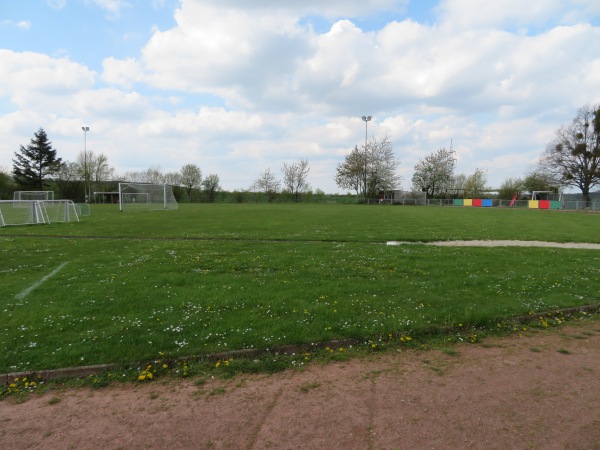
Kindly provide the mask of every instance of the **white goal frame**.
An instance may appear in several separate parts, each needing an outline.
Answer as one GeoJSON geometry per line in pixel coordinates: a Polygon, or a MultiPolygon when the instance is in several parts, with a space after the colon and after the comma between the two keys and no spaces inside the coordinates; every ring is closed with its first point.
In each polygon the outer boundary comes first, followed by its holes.
{"type": "Polygon", "coordinates": [[[0,226],[44,224],[50,222],[44,203],[40,201],[32,200],[0,200],[0,226]]]}
{"type": "Polygon", "coordinates": [[[126,211],[152,211],[159,210],[178,209],[178,205],[173,193],[172,186],[164,184],[121,182],[119,185],[119,209],[121,212],[126,211]]]}
{"type": "Polygon", "coordinates": [[[79,222],[79,215],[75,203],[71,200],[47,200],[40,202],[44,205],[49,222],[79,222]]]}
{"type": "Polygon", "coordinates": [[[54,200],[54,191],[15,191],[13,194],[13,200],[37,200],[39,201],[54,200]]]}

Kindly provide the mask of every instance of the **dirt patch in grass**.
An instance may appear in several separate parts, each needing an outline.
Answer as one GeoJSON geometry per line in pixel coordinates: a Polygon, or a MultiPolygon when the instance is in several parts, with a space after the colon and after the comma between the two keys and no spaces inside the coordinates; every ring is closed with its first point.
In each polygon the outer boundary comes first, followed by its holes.
{"type": "Polygon", "coordinates": [[[21,404],[9,399],[0,402],[0,448],[20,449],[45,448],[137,449],[222,448],[250,449],[275,448],[413,449],[418,448],[452,449],[461,448],[494,449],[519,448],[548,449],[600,449],[600,395],[597,386],[600,375],[600,320],[589,320],[550,330],[530,330],[503,338],[488,339],[482,343],[454,345],[450,349],[390,351],[323,365],[313,364],[300,371],[292,370],[273,375],[240,375],[227,380],[211,379],[200,384],[195,379],[165,379],[142,385],[125,384],[99,389],[56,390],[31,397],[21,404]]]}
{"type": "MultiPolygon", "coordinates": [[[[589,249],[600,250],[600,244],[596,243],[559,243],[543,241],[531,241],[509,240],[454,240],[450,241],[438,241],[425,243],[425,245],[444,246],[460,247],[461,246],[488,247],[504,247],[508,246],[513,247],[543,247],[554,248],[577,249],[589,249]]],[[[412,243],[399,241],[388,241],[386,245],[405,245],[416,244],[412,243]]]]}

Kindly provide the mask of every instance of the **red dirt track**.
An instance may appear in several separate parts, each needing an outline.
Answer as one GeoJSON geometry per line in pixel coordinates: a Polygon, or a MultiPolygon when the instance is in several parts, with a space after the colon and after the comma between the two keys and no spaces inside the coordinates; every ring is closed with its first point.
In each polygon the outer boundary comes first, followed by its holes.
{"type": "Polygon", "coordinates": [[[550,330],[530,331],[500,339],[489,339],[480,344],[455,345],[450,348],[457,353],[436,350],[387,352],[324,365],[312,364],[302,371],[289,371],[273,375],[240,375],[226,381],[214,379],[200,386],[193,380],[165,379],[142,385],[124,384],[92,391],[88,389],[58,390],[31,396],[26,402],[17,404],[10,398],[0,402],[0,449],[7,449],[245,449],[541,449],[600,449],[600,320],[591,320],[550,330]]]}

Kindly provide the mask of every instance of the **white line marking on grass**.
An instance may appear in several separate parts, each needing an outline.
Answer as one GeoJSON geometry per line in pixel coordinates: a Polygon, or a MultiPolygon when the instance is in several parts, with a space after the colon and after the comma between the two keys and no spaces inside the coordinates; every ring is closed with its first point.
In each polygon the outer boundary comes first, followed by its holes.
{"type": "Polygon", "coordinates": [[[57,273],[65,266],[68,264],[68,261],[63,263],[51,272],[43,277],[38,281],[15,296],[16,299],[20,300],[24,298],[32,291],[43,283],[48,279],[57,273]]]}

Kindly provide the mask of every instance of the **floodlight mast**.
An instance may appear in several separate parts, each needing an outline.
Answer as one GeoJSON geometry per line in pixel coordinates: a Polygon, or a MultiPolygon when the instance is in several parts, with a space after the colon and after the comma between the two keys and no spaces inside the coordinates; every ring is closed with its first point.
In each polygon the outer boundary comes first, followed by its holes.
{"type": "Polygon", "coordinates": [[[87,133],[89,130],[89,126],[83,126],[81,127],[84,133],[84,198],[86,203],[90,202],[89,201],[88,194],[88,177],[87,154],[87,133]]]}
{"type": "Polygon", "coordinates": [[[362,116],[362,119],[365,123],[365,139],[364,154],[365,152],[364,159],[364,166],[365,171],[364,176],[364,187],[363,185],[365,200],[367,196],[367,168],[368,164],[367,161],[368,157],[367,150],[367,146],[368,126],[368,122],[371,121],[372,117],[370,116],[362,116]]]}
{"type": "Polygon", "coordinates": [[[367,142],[367,138],[368,122],[371,121],[372,117],[370,116],[362,116],[362,119],[365,123],[365,149],[366,151],[367,142]]]}

